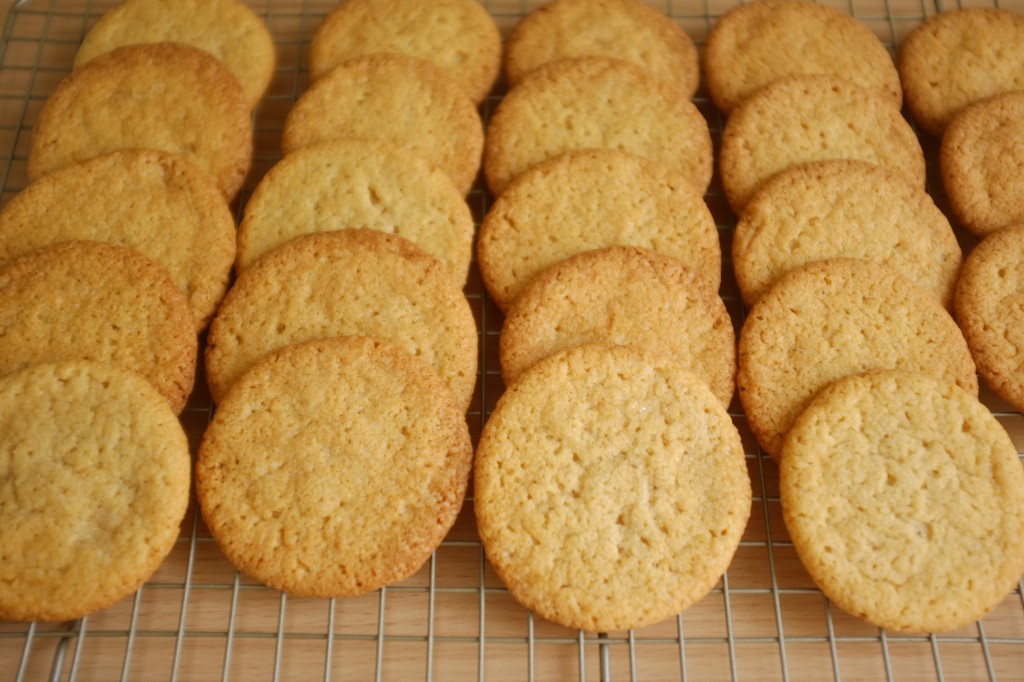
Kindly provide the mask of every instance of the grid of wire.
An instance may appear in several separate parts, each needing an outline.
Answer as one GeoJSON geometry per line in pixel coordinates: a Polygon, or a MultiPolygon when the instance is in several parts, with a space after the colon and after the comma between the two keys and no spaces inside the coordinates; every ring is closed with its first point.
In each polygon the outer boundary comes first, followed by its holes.
{"type": "MultiPolygon", "coordinates": [[[[755,497],[751,520],[733,564],[709,596],[672,620],[641,630],[597,635],[567,630],[535,617],[513,602],[486,562],[468,503],[454,529],[423,570],[403,583],[363,597],[341,600],[297,599],[266,588],[235,572],[222,556],[192,507],[174,551],[156,575],[132,597],[105,611],[71,623],[0,623],[0,678],[17,680],[452,679],[505,680],[670,680],[841,680],[1024,679],[1024,591],[1021,586],[982,622],[949,634],[921,636],[890,635],[832,607],[802,569],[781,520],[775,464],[761,455],[736,402],[730,411],[744,438],[755,497]]],[[[0,179],[4,201],[25,186],[26,156],[33,122],[45,98],[68,72],[81,35],[117,0],[31,0],[17,3],[7,17],[0,46],[0,179]]],[[[306,50],[312,32],[337,0],[249,0],[276,37],[279,65],[269,93],[255,112],[255,167],[233,208],[238,213],[261,176],[279,157],[279,134],[286,113],[307,84],[306,50]]],[[[468,421],[475,437],[504,388],[496,359],[501,319],[474,272],[466,289],[480,329],[480,377],[468,421]]],[[[901,38],[926,17],[953,5],[921,0],[833,0],[833,4],[868,24],[895,53],[901,38]]],[[[649,3],[674,17],[700,45],[714,21],[739,0],[653,0],[649,3]]],[[[195,448],[212,410],[201,378],[182,418],[195,448]]],[[[482,0],[505,33],[541,0],[482,0]]],[[[986,400],[1024,451],[1024,419],[988,393],[986,400]]],[[[706,195],[726,246],[735,222],[717,186],[706,195]]],[[[730,272],[725,272],[722,294],[738,325],[744,315],[730,272]]],[[[702,92],[695,98],[717,141],[723,122],[702,92]]],[[[480,185],[467,198],[478,221],[487,211],[490,198],[480,185]]],[[[500,88],[481,108],[485,120],[501,100],[500,88]]]]}

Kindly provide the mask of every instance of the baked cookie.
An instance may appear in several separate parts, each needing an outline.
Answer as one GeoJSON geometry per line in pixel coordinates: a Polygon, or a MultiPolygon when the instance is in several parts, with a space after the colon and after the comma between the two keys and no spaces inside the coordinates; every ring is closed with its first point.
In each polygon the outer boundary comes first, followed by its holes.
{"type": "Polygon", "coordinates": [[[329,597],[359,595],[400,581],[417,571],[441,542],[462,508],[474,452],[461,408],[431,366],[391,344],[362,336],[315,340],[276,351],[245,373],[218,408],[201,442],[196,467],[196,494],[205,522],[225,555],[238,569],[264,583],[294,595],[329,597]]]}
{"type": "Polygon", "coordinates": [[[749,423],[762,448],[775,458],[780,454],[784,437],[798,415],[820,389],[840,377],[873,369],[918,370],[955,383],[973,395],[978,393],[976,370],[964,337],[951,316],[931,294],[884,266],[865,260],[835,259],[805,264],[781,277],[750,310],[739,335],[737,389],[749,423]]]}
{"type": "Polygon", "coordinates": [[[732,420],[704,382],[667,359],[624,347],[587,345],[562,352],[535,365],[503,394],[482,432],[474,466],[474,496],[477,527],[488,559],[514,599],[540,616],[567,627],[602,632],[636,628],[668,618],[705,596],[720,578],[733,557],[751,512],[751,486],[742,444],[732,420]]]}
{"type": "Polygon", "coordinates": [[[940,150],[940,166],[943,184],[952,209],[958,221],[970,231],[981,237],[1010,224],[1024,221],[1024,211],[1020,199],[1024,191],[1024,182],[1020,170],[1024,162],[1024,92],[1011,92],[980,101],[962,109],[950,121],[942,138],[940,150]]]}
{"type": "Polygon", "coordinates": [[[575,57],[546,64],[534,70],[506,95],[489,121],[484,159],[484,175],[493,195],[500,195],[516,177],[537,164],[568,151],[591,148],[617,149],[662,162],[679,172],[702,194],[707,188],[712,175],[713,151],[707,123],[685,92],[659,78],[646,69],[626,61],[603,57],[575,57]]]}
{"type": "Polygon", "coordinates": [[[784,443],[779,485],[784,520],[800,559],[822,591],[841,608],[890,631],[923,633],[951,630],[981,618],[1014,590],[1024,569],[1024,468],[1006,431],[981,402],[952,383],[914,372],[877,371],[842,379],[824,389],[798,418],[784,443]]]}
{"type": "Polygon", "coordinates": [[[581,150],[564,154],[542,163],[522,175],[493,204],[481,224],[477,247],[477,258],[485,286],[499,307],[506,311],[528,281],[550,265],[582,251],[617,245],[645,247],[679,259],[698,272],[716,292],[721,280],[721,250],[716,223],[701,195],[677,170],[616,150],[581,150]]]}
{"type": "Polygon", "coordinates": [[[250,106],[254,108],[266,91],[273,76],[276,60],[274,40],[263,21],[245,4],[236,0],[127,0],[103,15],[87,32],[75,56],[74,65],[76,69],[98,56],[125,45],[171,41],[183,43],[205,50],[222,61],[241,84],[250,106]]]}
{"type": "Polygon", "coordinates": [[[700,79],[700,73],[697,48],[685,31],[669,16],[638,0],[555,0],[537,7],[515,25],[506,44],[504,68],[508,83],[513,87],[529,72],[546,63],[570,57],[601,56],[622,59],[647,68],[661,78],[681,89],[690,98],[696,93],[700,79]]]}
{"type": "Polygon", "coordinates": [[[191,460],[186,434],[161,395],[142,376],[109,365],[84,361],[74,361],[37,365],[0,378],[0,465],[6,481],[0,488],[0,557],[0,619],[24,621],[71,621],[112,605],[138,589],[159,567],[174,545],[190,498],[191,460]]]}
{"type": "Polygon", "coordinates": [[[310,78],[318,79],[335,66],[348,59],[379,53],[397,53],[432,61],[444,70],[462,89],[474,103],[481,103],[492,90],[500,71],[502,48],[502,38],[496,23],[487,10],[478,0],[434,0],[427,2],[416,0],[346,0],[335,7],[318,27],[310,43],[309,54],[310,78]]]}
{"type": "Polygon", "coordinates": [[[903,95],[898,73],[892,57],[883,43],[868,27],[846,12],[807,0],[758,0],[733,7],[713,23],[705,44],[703,67],[708,92],[719,111],[727,114],[758,89],[782,77],[800,74],[827,74],[845,79],[874,92],[899,111],[903,95]]]}
{"type": "Polygon", "coordinates": [[[198,332],[204,330],[226,291],[236,247],[235,221],[225,200],[208,175],[183,156],[153,150],[129,149],[116,151],[62,168],[33,182],[7,202],[0,211],[0,264],[45,245],[68,240],[100,241],[132,248],[161,265],[188,299],[198,332]]]}
{"type": "Polygon", "coordinates": [[[956,290],[955,312],[982,378],[1002,397],[1018,410],[1024,412],[1024,223],[1004,228],[990,235],[977,245],[965,262],[956,290]]]}
{"type": "Polygon", "coordinates": [[[507,313],[500,335],[500,362],[506,384],[514,383],[523,372],[547,356],[575,346],[596,342],[627,345],[668,357],[705,381],[726,408],[734,393],[736,365],[736,340],[731,318],[716,290],[699,274],[674,258],[636,247],[612,247],[580,253],[550,267],[531,281],[507,313]]]}
{"type": "Polygon", "coordinates": [[[141,374],[163,395],[176,415],[183,409],[194,385],[198,348],[194,322],[186,300],[161,267],[131,249],[95,242],[62,242],[30,252],[0,268],[0,376],[33,364],[79,359],[113,364],[141,374]]]}
{"type": "Polygon", "coordinates": [[[946,11],[930,18],[915,28],[902,42],[897,63],[908,108],[915,122],[929,134],[940,136],[951,118],[965,106],[994,95],[1024,88],[1024,17],[1008,10],[989,7],[974,7],[946,11]]]}
{"type": "Polygon", "coordinates": [[[734,212],[739,214],[756,191],[775,174],[791,166],[806,162],[844,158],[870,162],[896,172],[921,189],[925,187],[925,160],[919,140],[910,125],[890,102],[872,92],[836,77],[824,75],[799,75],[780,79],[754,93],[732,112],[724,128],[719,160],[723,189],[734,212]]]}
{"type": "Polygon", "coordinates": [[[374,230],[359,229],[316,233],[297,237],[266,255],[242,273],[224,300],[211,325],[207,341],[205,370],[213,400],[219,404],[244,371],[275,349],[311,339],[345,335],[362,335],[390,340],[435,368],[455,395],[456,403],[466,411],[474,393],[477,365],[477,332],[472,312],[462,291],[443,264],[404,238],[374,230]]]}
{"type": "Polygon", "coordinates": [[[224,196],[230,199],[240,190],[252,159],[252,125],[248,101],[237,80],[219,60],[202,50],[182,44],[165,42],[124,46],[94,59],[62,80],[44,104],[33,128],[27,170],[30,181],[73,163],[124,148],[150,148],[184,155],[213,177],[224,196]]]}
{"type": "Polygon", "coordinates": [[[471,261],[475,227],[472,215],[463,195],[444,172],[417,156],[374,140],[353,138],[326,141],[297,150],[276,163],[262,179],[247,202],[238,233],[237,267],[241,272],[266,252],[301,234],[356,227],[375,229],[405,237],[442,261],[460,286],[466,282],[471,261]]]}
{"type": "Polygon", "coordinates": [[[746,206],[737,223],[732,244],[732,258],[737,282],[745,302],[750,307],[783,273],[808,262],[836,257],[864,258],[884,264],[927,289],[947,308],[951,307],[953,291],[962,261],[962,251],[947,219],[924,190],[907,182],[904,178],[881,167],[861,161],[839,160],[803,164],[787,169],[766,182],[746,206]]]}
{"type": "Polygon", "coordinates": [[[313,84],[294,104],[285,120],[282,144],[285,155],[314,143],[341,137],[363,137],[382,141],[416,154],[438,166],[448,174],[464,196],[469,191],[479,170],[484,142],[483,124],[472,100],[434,64],[422,59],[402,55],[380,54],[351,59],[333,69],[313,84]]]}

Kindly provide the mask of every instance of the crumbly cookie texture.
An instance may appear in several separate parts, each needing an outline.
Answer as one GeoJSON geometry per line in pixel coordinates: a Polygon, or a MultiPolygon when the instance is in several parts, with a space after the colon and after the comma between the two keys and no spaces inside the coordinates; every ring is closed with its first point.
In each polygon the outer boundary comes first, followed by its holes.
{"type": "Polygon", "coordinates": [[[0,618],[7,620],[70,621],[108,607],[133,593],[157,570],[174,545],[190,498],[191,462],[186,434],[164,398],[140,375],[108,365],[84,361],[71,361],[54,364],[38,364],[0,378],[0,466],[6,474],[0,497],[0,618]]]}
{"type": "Polygon", "coordinates": [[[1020,411],[1024,411],[1024,224],[1010,226],[992,234],[975,247],[966,261],[956,289],[955,312],[982,378],[1002,397],[1020,411]]]}
{"type": "Polygon", "coordinates": [[[887,268],[866,260],[834,259],[804,265],[783,276],[750,310],[739,335],[737,389],[751,428],[765,451],[777,458],[786,433],[817,391],[840,377],[873,369],[902,369],[922,371],[955,383],[976,397],[978,393],[977,373],[963,334],[949,313],[928,292],[887,268]]]}
{"type": "Polygon", "coordinates": [[[276,351],[247,372],[218,408],[201,444],[196,467],[197,497],[205,520],[222,551],[238,569],[273,587],[297,595],[328,597],[358,595],[398,582],[417,571],[441,542],[460,511],[466,492],[473,453],[464,413],[432,367],[392,344],[362,336],[315,340],[276,351]]]}
{"type": "Polygon", "coordinates": [[[890,631],[923,633],[951,630],[981,618],[1014,589],[1024,568],[1024,470],[1009,435],[982,403],[952,383],[914,372],[877,371],[842,379],[824,389],[799,417],[787,437],[780,464],[780,494],[785,522],[799,557],[823,592],[841,608],[890,631]]]}
{"type": "Polygon", "coordinates": [[[539,615],[567,627],[603,632],[639,627],[666,619],[703,597],[715,585],[733,557],[750,514],[751,487],[740,437],[725,409],[702,381],[671,362],[629,348],[589,345],[562,352],[535,365],[504,393],[482,432],[474,469],[474,496],[477,525],[488,559],[515,599],[539,615]]]}

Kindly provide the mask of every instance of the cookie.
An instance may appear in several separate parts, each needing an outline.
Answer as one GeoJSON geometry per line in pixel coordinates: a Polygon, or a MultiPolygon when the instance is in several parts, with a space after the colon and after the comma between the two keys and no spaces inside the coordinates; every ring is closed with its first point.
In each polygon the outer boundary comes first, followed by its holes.
{"type": "Polygon", "coordinates": [[[247,202],[238,233],[237,269],[242,272],[263,254],[296,236],[311,232],[358,227],[375,229],[405,237],[442,261],[460,286],[466,282],[470,265],[475,225],[469,208],[462,194],[445,173],[420,157],[373,140],[352,138],[327,141],[297,150],[276,163],[262,179],[247,202]]]}
{"type": "Polygon", "coordinates": [[[431,366],[391,344],[361,336],[316,340],[278,350],[247,371],[217,410],[201,442],[196,467],[196,492],[203,518],[224,554],[238,569],[264,583],[294,595],[328,597],[359,595],[400,581],[417,571],[442,541],[462,507],[474,452],[461,408],[431,366]]]}
{"type": "Polygon", "coordinates": [[[1008,10],[986,7],[973,7],[946,11],[931,17],[911,31],[901,44],[897,64],[904,90],[906,104],[915,122],[928,133],[939,137],[955,113],[968,105],[997,94],[1024,89],[1024,17],[1008,10]]]}
{"type": "Polygon", "coordinates": [[[700,73],[697,48],[685,31],[671,17],[637,0],[555,0],[537,7],[516,24],[507,41],[503,67],[509,85],[514,86],[528,73],[546,63],[566,58],[586,56],[601,56],[622,59],[647,68],[657,76],[681,89],[690,98],[696,93],[700,79],[700,73]]]}
{"type": "Polygon", "coordinates": [[[803,265],[780,278],[751,308],[739,335],[737,390],[749,423],[762,448],[775,458],[779,455],[786,432],[817,391],[838,378],[873,369],[919,370],[955,383],[976,397],[978,390],[976,369],[963,335],[951,316],[931,294],[889,269],[868,260],[834,259],[803,265]]]}
{"type": "Polygon", "coordinates": [[[683,91],[663,81],[644,68],[623,60],[601,57],[577,57],[553,62],[536,69],[511,89],[496,109],[488,124],[483,167],[488,187],[495,196],[500,195],[516,177],[537,164],[568,151],[592,148],[616,149],[664,163],[683,175],[698,192],[703,193],[710,183],[713,161],[712,143],[706,120],[683,91]]]}
{"type": "Polygon", "coordinates": [[[567,627],[600,632],[624,630],[658,622],[680,612],[707,594],[728,567],[742,536],[751,508],[751,486],[740,437],[727,412],[705,383],[669,360],[624,347],[587,345],[566,351],[536,364],[503,394],[482,432],[474,466],[474,501],[478,531],[488,559],[514,599],[541,617],[567,627]]]}
{"type": "Polygon", "coordinates": [[[225,197],[232,198],[242,186],[252,159],[252,126],[248,102],[237,80],[220,61],[200,49],[177,43],[154,43],[120,47],[91,61],[62,80],[43,106],[33,128],[27,170],[30,181],[71,164],[120,149],[135,148],[155,149],[185,155],[211,176],[225,197]]]}
{"type": "Polygon", "coordinates": [[[721,16],[712,26],[705,45],[703,67],[708,92],[717,108],[727,114],[757,90],[783,77],[801,74],[826,74],[845,79],[873,92],[899,110],[903,95],[898,73],[892,57],[883,43],[867,26],[846,12],[807,0],[759,0],[734,7],[721,16]]]}
{"type": "Polygon", "coordinates": [[[206,375],[213,400],[219,404],[242,373],[264,356],[284,346],[318,338],[346,335],[366,335],[391,341],[431,365],[440,374],[463,410],[468,408],[475,388],[477,363],[477,336],[474,317],[465,296],[443,264],[404,238],[373,230],[343,230],[299,236],[268,254],[243,272],[224,300],[210,327],[205,356],[206,375]]]}
{"type": "Polygon", "coordinates": [[[491,91],[499,75],[502,51],[502,38],[496,23],[484,6],[476,0],[433,0],[427,3],[416,0],[347,0],[338,4],[326,17],[316,30],[309,47],[310,78],[318,79],[335,66],[351,58],[380,53],[397,53],[431,61],[443,69],[474,103],[480,104],[491,91]]]}
{"type": "Polygon", "coordinates": [[[962,109],[951,119],[942,138],[940,149],[940,167],[943,185],[953,212],[960,223],[974,234],[983,237],[1007,225],[1024,221],[1024,209],[1020,204],[1020,197],[1024,191],[1024,182],[1019,171],[1024,162],[1024,92],[1011,92],[980,101],[962,109]]]}
{"type": "Polygon", "coordinates": [[[948,220],[922,188],[908,184],[904,178],[876,165],[858,161],[842,160],[802,164],[781,172],[766,183],[747,204],[737,224],[732,244],[732,259],[737,282],[746,305],[751,306],[781,274],[806,263],[837,257],[864,258],[886,265],[930,291],[945,307],[949,308],[963,255],[948,220]]]}
{"type": "Polygon", "coordinates": [[[354,58],[333,69],[304,92],[290,110],[284,124],[282,145],[285,154],[315,143],[341,137],[363,137],[378,140],[409,151],[437,165],[448,174],[464,196],[469,191],[479,170],[484,142],[483,124],[472,100],[437,66],[427,60],[401,55],[381,54],[354,58]]]}
{"type": "Polygon", "coordinates": [[[241,84],[250,107],[255,107],[268,88],[274,73],[276,58],[274,40],[263,21],[246,5],[236,0],[127,0],[103,15],[87,32],[74,58],[74,67],[78,68],[98,56],[125,45],[171,41],[187,44],[204,50],[221,60],[241,84]]]}
{"type": "Polygon", "coordinates": [[[157,570],[174,545],[190,498],[191,462],[186,434],[161,395],[139,375],[105,364],[80,361],[35,365],[0,379],[0,467],[5,473],[5,483],[0,489],[0,557],[0,619],[24,621],[71,621],[112,605],[135,591],[157,570]]]}
{"type": "Polygon", "coordinates": [[[716,292],[721,280],[721,250],[716,223],[702,197],[683,176],[669,167],[615,150],[581,150],[568,153],[542,163],[522,175],[494,202],[482,222],[477,245],[477,258],[484,284],[499,308],[506,311],[529,280],[551,265],[582,251],[617,245],[645,247],[679,259],[698,272],[716,292]]]}
{"type": "Polygon", "coordinates": [[[36,180],[10,199],[0,210],[0,264],[44,245],[70,240],[100,241],[132,248],[161,265],[188,299],[198,332],[204,330],[226,291],[235,253],[236,233],[233,215],[211,178],[184,157],[154,150],[126,149],[73,164],[36,180]]]}
{"type": "Polygon", "coordinates": [[[507,313],[500,335],[500,363],[506,384],[514,383],[524,371],[546,357],[572,347],[595,342],[627,345],[669,357],[706,382],[725,408],[729,406],[734,390],[736,366],[736,340],[731,318],[716,290],[699,274],[674,258],[636,247],[611,247],[582,253],[555,264],[532,280],[507,313]]]}
{"type": "Polygon", "coordinates": [[[1024,258],[1024,225],[1018,224],[1003,229],[990,235],[977,245],[965,262],[956,290],[955,312],[982,379],[1017,410],[1024,412],[1024,258]]]}
{"type": "Polygon", "coordinates": [[[779,488],[785,522],[801,561],[824,593],[839,607],[890,631],[924,633],[952,630],[981,618],[1014,590],[1024,569],[1024,473],[1017,451],[1003,427],[979,400],[951,383],[917,372],[879,371],[845,378],[824,389],[798,418],[786,440],[781,460],[779,488]]]}
{"type": "Polygon", "coordinates": [[[76,241],[47,246],[15,259],[0,269],[0,376],[34,364],[76,359],[89,360],[116,365],[141,374],[163,395],[176,415],[183,409],[193,387],[198,349],[194,321],[185,298],[161,267],[131,249],[95,242],[76,241]]]}

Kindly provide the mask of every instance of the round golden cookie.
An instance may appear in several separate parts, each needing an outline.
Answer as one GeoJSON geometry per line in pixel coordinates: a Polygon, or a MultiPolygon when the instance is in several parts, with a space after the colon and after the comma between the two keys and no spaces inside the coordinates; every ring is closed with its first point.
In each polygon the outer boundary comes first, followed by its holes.
{"type": "Polygon", "coordinates": [[[219,60],[202,50],[182,44],[168,42],[123,46],[93,60],[63,79],[45,103],[34,126],[27,170],[30,181],[76,162],[121,149],[148,148],[184,155],[209,174],[226,198],[233,198],[241,187],[252,160],[252,125],[248,103],[238,81],[219,60]]]}
{"type": "Polygon", "coordinates": [[[297,150],[277,162],[260,181],[246,205],[238,234],[237,267],[241,272],[266,252],[301,234],[356,227],[375,229],[405,237],[444,263],[460,286],[466,282],[471,261],[475,226],[472,215],[463,195],[444,172],[421,158],[378,141],[352,138],[326,141],[297,150]]]}
{"type": "Polygon", "coordinates": [[[917,26],[902,42],[897,63],[908,108],[916,124],[933,135],[940,136],[951,118],[965,106],[997,94],[1024,89],[1024,16],[1008,10],[989,7],[973,7],[942,12],[917,26]]]}
{"type": "Polygon", "coordinates": [[[955,216],[964,227],[981,237],[1008,225],[1024,221],[1024,208],[1020,199],[1024,192],[1024,179],[1020,170],[1024,163],[1024,92],[1018,91],[995,96],[963,108],[951,119],[942,138],[940,150],[940,166],[944,188],[955,216]]]}
{"type": "Polygon", "coordinates": [[[612,247],[580,253],[554,265],[533,279],[508,311],[500,335],[500,362],[506,384],[514,383],[529,367],[561,350],[593,342],[627,345],[668,357],[706,382],[724,407],[728,407],[734,393],[736,366],[736,340],[731,318],[716,290],[701,276],[678,259],[635,247],[612,247]]]}
{"type": "Polygon", "coordinates": [[[898,72],[891,56],[883,43],[867,26],[846,12],[807,0],[758,0],[734,7],[719,18],[711,28],[705,45],[703,66],[708,92],[718,109],[727,114],[758,89],[782,77],[800,74],[829,74],[850,81],[874,92],[897,109],[901,107],[903,95],[898,72]]]}
{"type": "Polygon", "coordinates": [[[68,240],[100,241],[132,248],[161,265],[188,299],[198,333],[205,328],[226,291],[236,247],[235,221],[225,199],[209,177],[184,157],[154,150],[129,149],[116,151],[62,168],[33,182],[7,202],[0,211],[0,264],[45,245],[68,240]]]}
{"type": "Polygon", "coordinates": [[[483,429],[473,470],[476,523],[488,559],[514,599],[542,617],[567,627],[600,632],[624,630],[658,622],[678,613],[707,594],[724,573],[738,546],[751,509],[751,485],[740,437],[728,414],[704,382],[669,360],[624,347],[588,345],[562,352],[536,364],[504,393],[483,429]]]}
{"type": "Polygon", "coordinates": [[[219,404],[239,377],[262,357],[282,347],[312,339],[344,335],[362,335],[389,340],[436,368],[463,411],[469,407],[475,387],[477,364],[477,331],[469,303],[443,264],[404,238],[373,230],[344,230],[301,235],[272,251],[243,272],[225,298],[210,328],[205,356],[206,375],[213,400],[219,404]]]}
{"type": "Polygon", "coordinates": [[[884,264],[927,289],[949,309],[962,260],[961,249],[948,220],[925,191],[882,167],[860,161],[838,160],[802,164],[783,171],[768,181],[746,206],[737,224],[732,244],[732,258],[737,282],[745,302],[749,307],[785,272],[809,262],[837,257],[864,258],[884,264]]]}
{"type": "Polygon", "coordinates": [[[951,630],[981,618],[1014,590],[1024,569],[1024,473],[1016,449],[1003,427],[976,398],[949,382],[916,372],[877,371],[845,378],[825,388],[803,412],[787,436],[780,464],[780,494],[785,522],[800,559],[822,591],[842,609],[891,631],[924,633],[951,630]]]}
{"type": "Polygon", "coordinates": [[[75,359],[90,360],[119,366],[143,375],[165,398],[176,415],[184,408],[193,386],[198,350],[194,324],[186,299],[160,266],[131,249],[96,242],[75,241],[46,246],[15,259],[0,268],[0,376],[33,364],[75,359]]]}
{"type": "Polygon", "coordinates": [[[500,195],[515,178],[535,165],[568,151],[593,148],[616,149],[662,162],[679,172],[702,194],[707,188],[712,177],[713,151],[707,123],[685,92],[662,80],[643,67],[619,59],[591,56],[564,59],[538,67],[508,92],[489,121],[483,166],[487,184],[494,196],[500,195]]]}
{"type": "Polygon", "coordinates": [[[387,342],[363,337],[342,337],[308,342],[277,351],[246,372],[217,410],[203,438],[196,465],[197,498],[206,524],[225,555],[239,570],[274,588],[296,595],[327,597],[359,595],[402,580],[418,570],[442,541],[463,506],[473,454],[468,428],[459,405],[429,365],[387,342]]]}
{"type": "Polygon", "coordinates": [[[569,152],[542,163],[522,175],[495,201],[481,223],[476,256],[486,288],[501,310],[507,310],[529,280],[554,263],[586,250],[618,245],[648,248],[679,259],[698,272],[716,292],[721,282],[721,250],[716,223],[701,195],[680,174],[669,167],[620,151],[598,149],[569,152]]]}
{"type": "Polygon", "coordinates": [[[1000,230],[990,235],[977,245],[966,260],[956,289],[955,312],[976,363],[979,374],[989,386],[1019,411],[1024,412],[1024,224],[1017,224],[1000,230]]]}
{"type": "Polygon", "coordinates": [[[910,125],[890,102],[872,92],[833,76],[821,75],[801,75],[782,78],[757,91],[732,112],[724,129],[719,158],[723,189],[734,212],[739,213],[757,190],[775,174],[793,165],[813,161],[836,159],[862,160],[882,166],[903,176],[916,187],[925,187],[925,160],[919,140],[910,125]]]}
{"type": "Polygon", "coordinates": [[[669,16],[638,0],[555,0],[537,7],[523,18],[513,29],[506,44],[504,67],[508,83],[514,86],[529,72],[546,63],[565,58],[585,56],[602,56],[622,59],[647,68],[664,80],[681,89],[689,98],[694,95],[699,85],[700,73],[697,48],[685,31],[669,16]]]}
{"type": "Polygon", "coordinates": [[[250,106],[254,107],[266,91],[273,76],[276,60],[274,40],[264,23],[248,6],[236,0],[127,0],[103,15],[87,32],[75,56],[73,65],[77,68],[98,56],[125,45],[171,41],[183,43],[205,50],[223,62],[241,84],[250,106]]]}
{"type": "Polygon", "coordinates": [[[976,397],[978,386],[975,367],[964,337],[951,316],[931,294],[888,268],[870,261],[851,259],[834,259],[807,264],[784,275],[752,307],[739,334],[737,390],[751,428],[764,450],[775,458],[780,454],[784,437],[798,415],[820,389],[840,377],[873,369],[919,370],[955,383],[976,397]]]}
{"type": "Polygon", "coordinates": [[[479,170],[484,143],[483,125],[474,104],[439,67],[426,60],[402,55],[380,54],[349,59],[320,78],[296,101],[285,120],[282,143],[285,154],[318,142],[343,137],[363,137],[382,141],[411,152],[433,163],[446,172],[464,195],[469,191],[479,170]]]}
{"type": "Polygon", "coordinates": [[[458,84],[474,103],[481,103],[492,90],[500,71],[502,48],[502,38],[496,23],[484,6],[477,0],[346,0],[335,7],[318,27],[310,43],[309,54],[310,78],[318,79],[335,66],[348,59],[379,53],[398,53],[431,61],[440,67],[458,84]]]}
{"type": "Polygon", "coordinates": [[[189,501],[192,464],[185,432],[164,399],[139,375],[108,365],[81,360],[37,365],[0,378],[0,464],[6,482],[0,488],[0,590],[0,620],[71,621],[110,606],[137,590],[159,567],[174,545],[189,501]]]}

